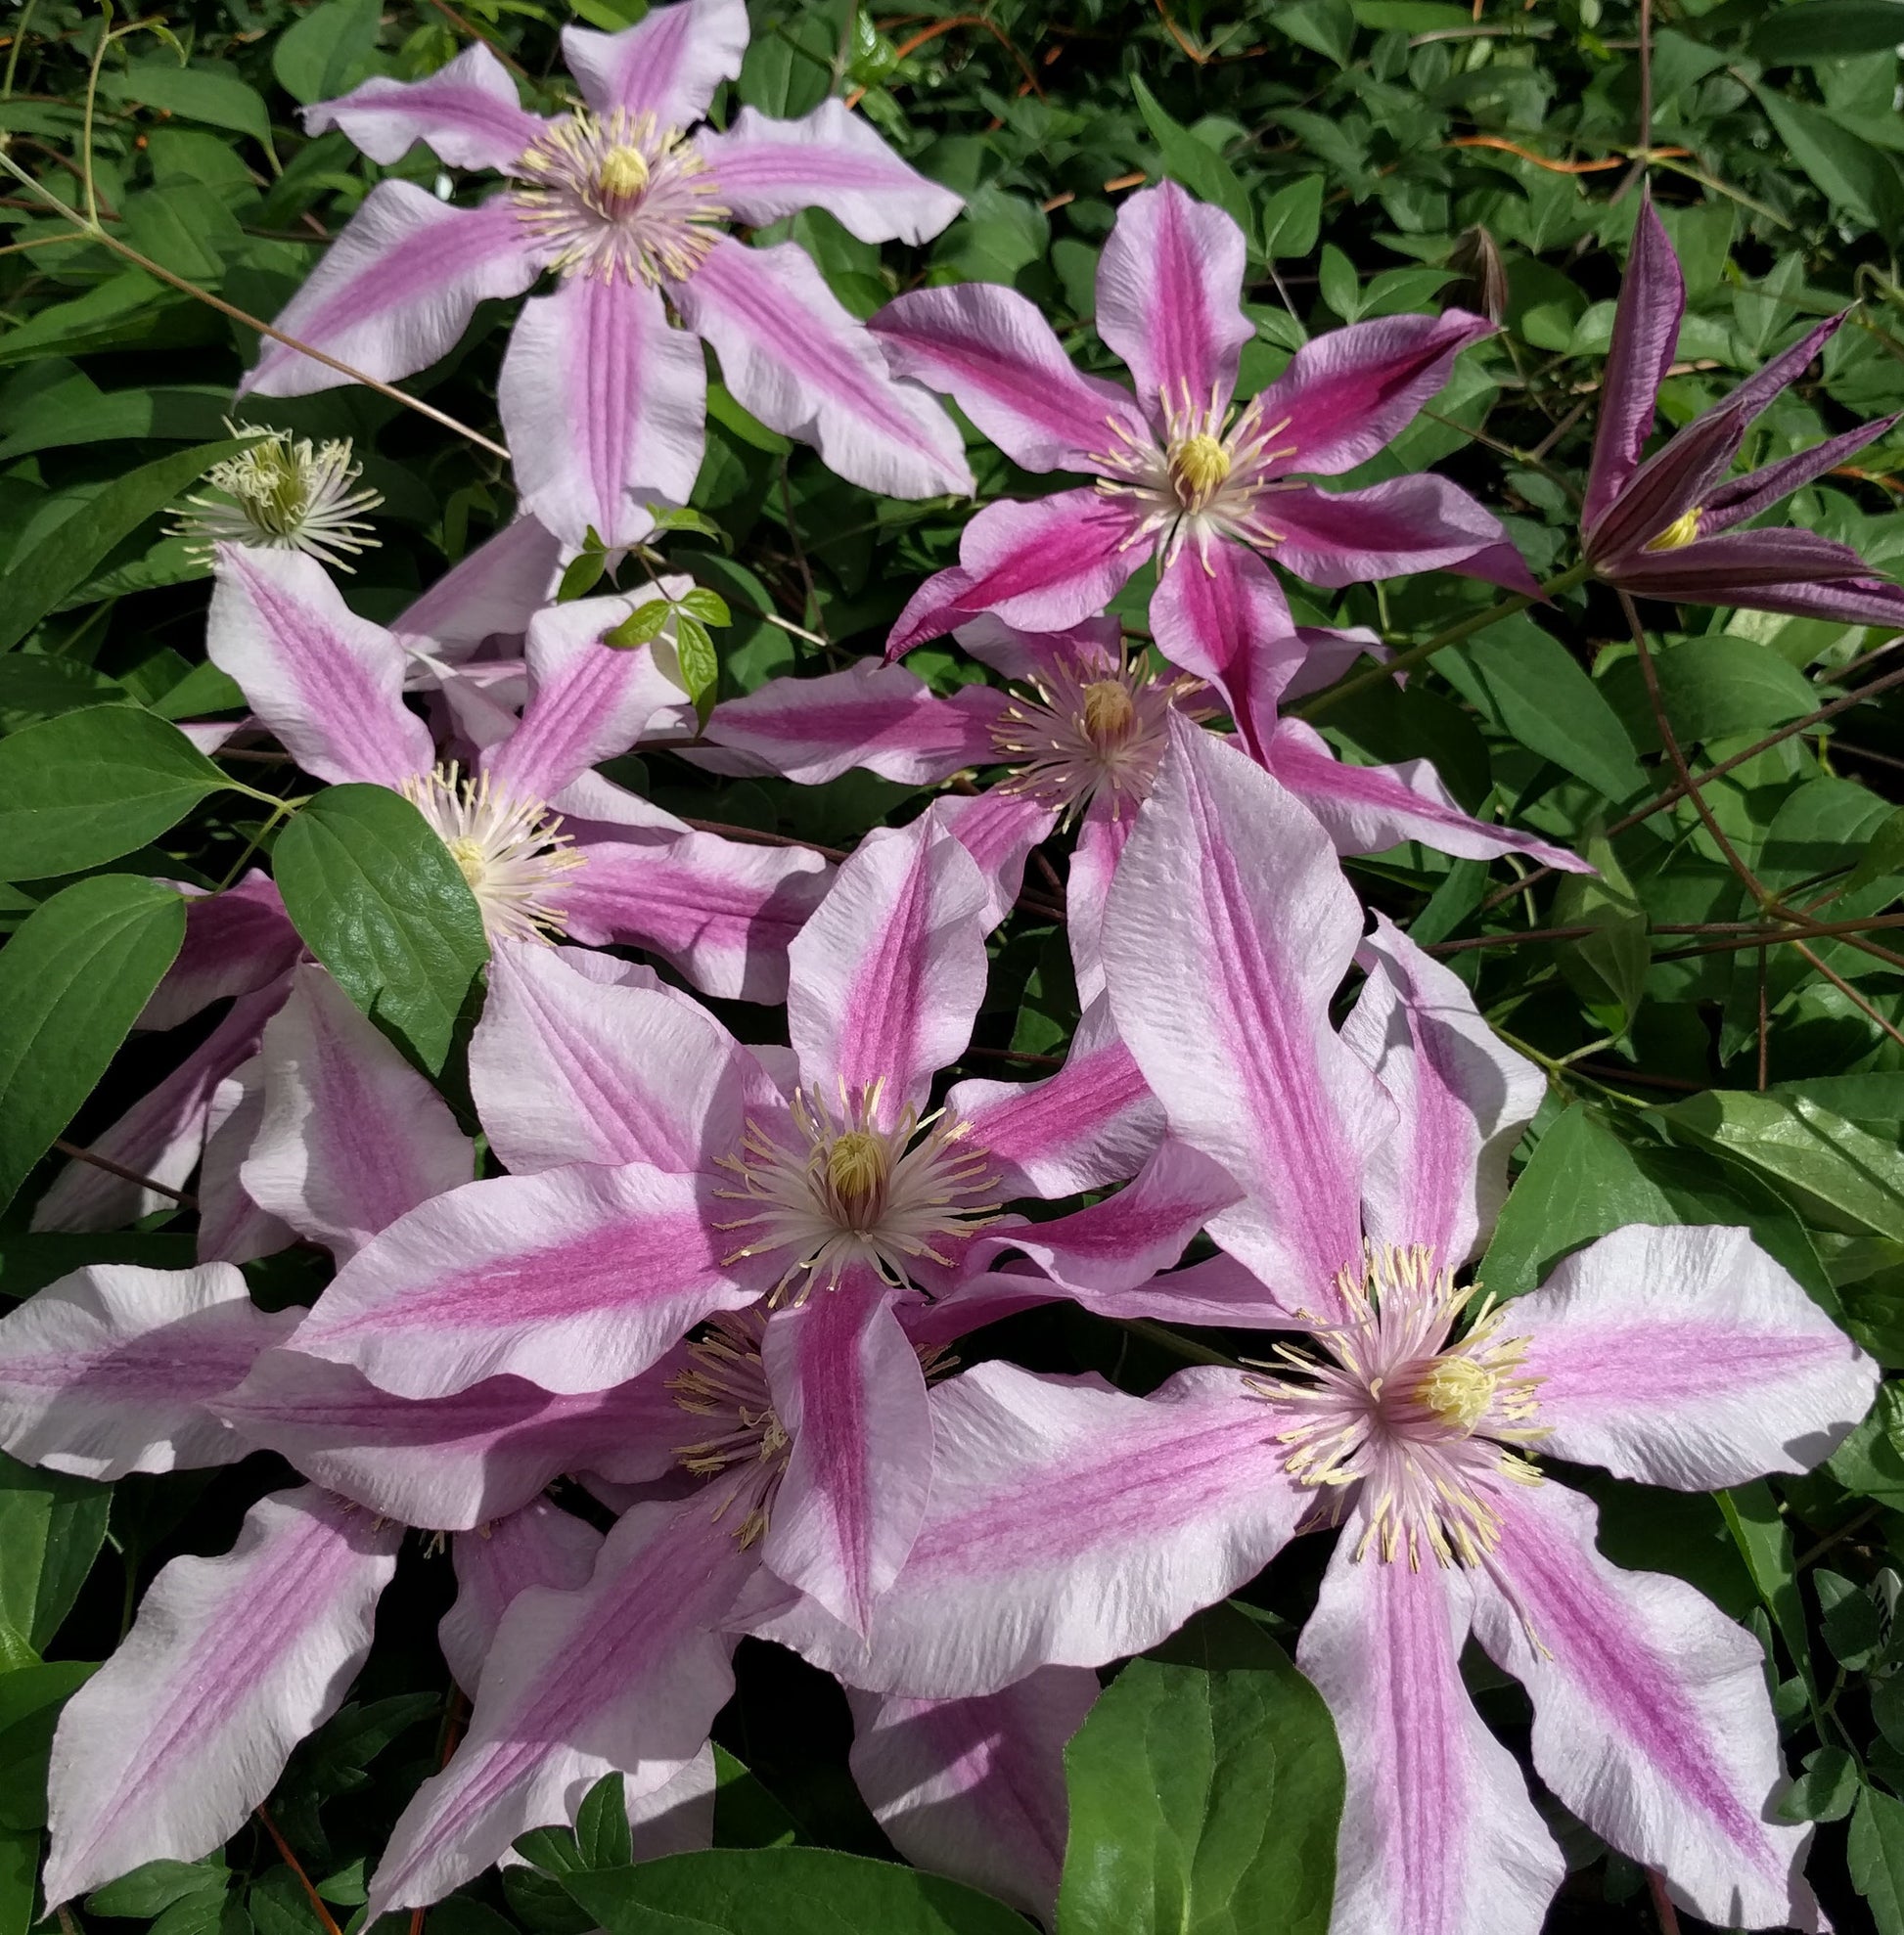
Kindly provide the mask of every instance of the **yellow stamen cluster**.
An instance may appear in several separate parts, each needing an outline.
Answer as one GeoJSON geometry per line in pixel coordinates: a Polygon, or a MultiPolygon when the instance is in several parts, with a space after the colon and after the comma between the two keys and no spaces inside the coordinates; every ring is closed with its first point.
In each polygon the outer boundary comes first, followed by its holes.
{"type": "Polygon", "coordinates": [[[1647,542],[1643,549],[1649,553],[1664,552],[1683,548],[1693,543],[1700,534],[1700,526],[1703,512],[1703,506],[1695,506],[1647,542]]]}
{"type": "Polygon", "coordinates": [[[1232,459],[1220,439],[1206,431],[1198,431],[1173,446],[1167,456],[1169,478],[1185,510],[1199,510],[1204,507],[1232,472],[1232,459]]]}

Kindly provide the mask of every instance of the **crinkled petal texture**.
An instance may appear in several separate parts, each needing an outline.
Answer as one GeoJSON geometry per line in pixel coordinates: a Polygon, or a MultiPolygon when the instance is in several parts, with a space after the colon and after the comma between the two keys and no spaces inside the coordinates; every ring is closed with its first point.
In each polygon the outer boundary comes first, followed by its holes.
{"type": "Polygon", "coordinates": [[[303,553],[225,545],[219,548],[216,579],[207,624],[207,655],[243,689],[248,702],[306,772],[329,782],[365,782],[398,788],[411,776],[430,769],[435,753],[428,728],[402,701],[407,656],[391,633],[350,612],[329,572],[303,553]]]}
{"type": "MultiPolygon", "coordinates": [[[[451,207],[415,183],[392,179],[379,183],[275,322],[275,329],[366,376],[389,382],[425,368],[452,349],[481,299],[518,296],[535,281],[540,265],[520,211],[505,193],[473,209],[451,207]]],[[[330,388],[354,378],[284,342],[267,338],[257,365],[240,384],[240,395],[295,396],[330,388]]]]}
{"type": "Polygon", "coordinates": [[[1159,432],[1168,413],[1222,409],[1235,389],[1241,346],[1255,333],[1241,304],[1246,250],[1243,233],[1228,213],[1193,199],[1172,180],[1134,194],[1123,204],[1098,263],[1096,326],[1102,338],[1130,368],[1141,404],[1159,432]]]}
{"type": "Polygon", "coordinates": [[[1582,514],[1582,528],[1592,529],[1636,471],[1654,424],[1656,394],[1672,363],[1685,304],[1685,282],[1676,256],[1648,197],[1643,202],[1635,228],[1616,311],[1582,514]]]}
{"type": "Polygon", "coordinates": [[[1247,1199],[1211,1220],[1210,1233],[1291,1308],[1326,1309],[1339,1270],[1361,1268],[1360,1189],[1363,1153],[1390,1130],[1394,1112],[1372,1074],[1332,1028],[1328,1009],[1360,941],[1362,916],[1324,832],[1296,800],[1235,746],[1176,716],[1164,764],[1121,859],[1105,919],[1104,949],[1111,1010],[1124,1039],[1177,1136],[1227,1169],[1247,1199]]]}
{"type": "Polygon", "coordinates": [[[717,1310],[745,1307],[767,1287],[773,1273],[746,1259],[722,1262],[732,1244],[716,1226],[727,1217],[710,1182],[635,1163],[612,1169],[572,1167],[476,1182],[434,1198],[379,1235],[339,1273],[298,1333],[298,1349],[357,1368],[382,1388],[414,1398],[451,1395],[495,1374],[515,1374],[563,1394],[600,1390],[637,1375],[693,1325],[717,1310]]]}
{"type": "Polygon", "coordinates": [[[1613,1568],[1595,1550],[1596,1508],[1564,1487],[1549,1484],[1504,1499],[1502,1538],[1484,1573],[1473,1573],[1475,1634],[1494,1659],[1523,1683],[1534,1704],[1533,1760],[1541,1778],[1566,1806],[1628,1859],[1663,1871],[1681,1903],[1719,1927],[1818,1929],[1821,1919],[1801,1872],[1812,1829],[1780,1822],[1775,1807],[1787,1783],[1758,1642],[1682,1580],[1613,1568]]]}
{"type": "Polygon", "coordinates": [[[990,440],[1026,470],[1090,472],[1102,468],[1097,459],[1131,441],[1142,447],[1150,441],[1149,424],[1128,390],[1115,383],[1077,372],[1040,310],[1029,298],[1012,290],[988,283],[967,283],[903,292],[868,322],[894,372],[951,395],[990,440]]]}
{"type": "Polygon", "coordinates": [[[47,1902],[55,1906],[153,1860],[196,1861],[222,1846],[269,1794],[295,1745],[336,1710],[369,1648],[375,1603],[393,1573],[402,1530],[310,1486],[267,1497],[252,1508],[229,1556],[174,1558],[148,1588],[132,1630],[110,1660],[68,1704],[55,1734],[49,1776],[51,1843],[44,1879],[47,1902]]]}
{"type": "Polygon", "coordinates": [[[511,171],[546,128],[543,119],[521,108],[515,82],[487,45],[476,44],[424,80],[407,83],[381,76],[366,80],[349,94],[303,110],[304,129],[313,135],[339,128],[362,152],[385,166],[400,160],[417,141],[425,142],[447,166],[511,171]]]}
{"type": "Polygon", "coordinates": [[[773,119],[743,106],[727,133],[703,132],[696,144],[716,178],[716,199],[745,227],[761,227],[809,207],[822,208],[861,241],[924,243],[939,233],[961,211],[962,198],[924,177],[900,158],[869,124],[834,96],[797,120],[773,119]]]}
{"type": "Polygon", "coordinates": [[[771,428],[814,445],[834,472],[880,494],[910,498],[965,493],[973,487],[959,432],[941,407],[922,390],[896,382],[864,326],[849,315],[829,290],[810,256],[793,243],[752,249],[723,236],[686,282],[668,283],[667,292],[687,326],[713,345],[728,387],[743,406],[771,428]]]}
{"type": "Polygon", "coordinates": [[[553,293],[529,299],[512,334],[497,392],[501,416],[513,454],[517,486],[532,515],[572,548],[581,548],[591,527],[610,549],[635,543],[653,528],[650,501],[685,502],[692,494],[704,448],[705,363],[695,337],[668,324],[658,292],[643,281],[567,277],[553,293]]]}
{"type": "Polygon", "coordinates": [[[719,1487],[678,1503],[646,1503],[627,1510],[608,1537],[587,1586],[569,1593],[531,1588],[513,1600],[497,1628],[465,1738],[445,1770],[425,1783],[399,1820],[371,1884],[370,1914],[428,1904],[493,1864],[530,1827],[567,1822],[593,1781],[619,1769],[631,1807],[662,1791],[702,1755],[713,1717],[732,1691],[731,1642],[717,1629],[756,1561],[715,1515],[719,1487]]]}
{"type": "Polygon", "coordinates": [[[1063,1751],[1089,1712],[1100,1688],[1095,1672],[1046,1667],[994,1695],[951,1702],[850,1694],[856,1725],[850,1764],[857,1786],[895,1848],[913,1865],[959,1879],[1050,1923],[1054,1913],[1068,1826],[1063,1751]]]}
{"type": "Polygon", "coordinates": [[[1131,1397],[1091,1380],[1040,1376],[991,1361],[933,1389],[934,1463],[931,1500],[906,1567],[877,1604],[865,1639],[809,1602],[757,1625],[855,1687],[942,1698],[995,1692],[1046,1665],[1093,1666],[1149,1648],[1197,1611],[1249,1580],[1291,1536],[1307,1502],[1287,1479],[1272,1418],[1236,1372],[1196,1369],[1176,1373],[1151,1400],[1131,1397]]]}
{"type": "Polygon", "coordinates": [[[1277,698],[1301,660],[1301,649],[1283,594],[1266,563],[1242,545],[1221,540],[1209,546],[1206,557],[1188,544],[1162,569],[1150,608],[1157,648],[1169,660],[1211,684],[1220,694],[1247,746],[1259,760],[1274,729],[1277,698]]]}
{"type": "Polygon", "coordinates": [[[1517,1761],[1488,1732],[1471,1702],[1457,1666],[1473,1594],[1466,1572],[1429,1563],[1422,1568],[1351,1556],[1363,1523],[1357,1512],[1337,1546],[1297,1651],[1298,1664],[1331,1706],[1348,1781],[1339,1839],[1333,1935],[1537,1935],[1566,1868],[1560,1850],[1535,1811],[1517,1761]]]}
{"type": "Polygon", "coordinates": [[[962,844],[929,819],[903,831],[878,831],[862,842],[790,950],[789,1034],[804,1080],[832,1103],[841,1084],[849,1094],[881,1084],[871,1114],[882,1128],[891,1127],[909,1105],[923,1110],[933,1075],[964,1052],[985,989],[985,882],[962,844]]]}
{"type": "Polygon", "coordinates": [[[959,571],[938,574],[914,600],[895,627],[888,656],[986,610],[1020,631],[1059,632],[1105,608],[1146,560],[1151,547],[1138,541],[1139,518],[1123,499],[1081,488],[1027,502],[1006,499],[989,504],[964,527],[959,571]],[[943,601],[934,605],[927,594],[943,579],[943,601]]]}
{"type": "Polygon", "coordinates": [[[99,1480],[234,1462],[249,1449],[205,1404],[245,1379],[258,1354],[288,1335],[300,1313],[268,1314],[252,1306],[241,1273],[228,1264],[214,1263],[176,1273],[122,1264],[89,1266],[43,1287],[0,1321],[0,1445],[12,1458],[59,1471],[99,1480]]]}
{"type": "Polygon", "coordinates": [[[684,128],[703,117],[721,80],[736,78],[750,35],[745,0],[679,0],[679,4],[653,7],[633,27],[608,34],[569,24],[562,32],[563,56],[591,110],[605,117],[618,108],[633,115],[650,111],[662,125],[684,128]]]}
{"type": "Polygon", "coordinates": [[[1494,333],[1494,325],[1458,309],[1436,317],[1401,316],[1355,324],[1322,335],[1298,348],[1286,371],[1259,395],[1264,426],[1281,425],[1271,441],[1294,449],[1280,468],[1315,474],[1339,474],[1368,460],[1392,441],[1451,377],[1455,359],[1465,347],[1494,333]]]}
{"type": "Polygon", "coordinates": [[[916,1538],[932,1479],[932,1426],[920,1361],[874,1271],[850,1269],[836,1288],[819,1290],[800,1307],[778,1312],[767,1325],[760,1349],[775,1413],[793,1443],[761,1550],[762,1559],[777,1576],[808,1593],[837,1618],[864,1632],[875,1601],[897,1575],[916,1538]]]}
{"type": "Polygon", "coordinates": [[[1870,1409],[1880,1372],[1791,1276],[1742,1229],[1623,1227],[1564,1260],[1540,1290],[1514,1303],[1511,1328],[1529,1337],[1526,1373],[1540,1378],[1541,1419],[1552,1428],[1542,1448],[1570,1461],[1598,1463],[1628,1479],[1690,1490],[1718,1490],[1772,1471],[1805,1472],[1829,1457],[1870,1409]]]}
{"type": "Polygon", "coordinates": [[[1507,1156],[1546,1097],[1542,1070],[1504,1045],[1479,1015],[1468,986],[1379,913],[1362,954],[1370,975],[1340,1034],[1343,1041],[1370,1067],[1396,1108],[1396,1130],[1369,1150],[1363,1180],[1365,1233],[1373,1242],[1431,1246],[1444,1267],[1456,1268],[1483,1243],[1507,1195],[1507,1156]]]}
{"type": "Polygon", "coordinates": [[[437,1194],[471,1181],[475,1166],[474,1146],[438,1094],[319,966],[296,968],[290,998],[265,1028],[262,1049],[264,1088],[262,1122],[241,1173],[245,1190],[257,1205],[345,1261],[380,1230],[437,1194]]]}
{"type": "Polygon", "coordinates": [[[1503,525],[1465,491],[1445,478],[1423,472],[1353,490],[1327,492],[1305,484],[1278,492],[1265,501],[1261,518],[1281,536],[1274,554],[1280,564],[1315,584],[1334,587],[1448,567],[1508,542],[1503,525]]]}
{"type": "Polygon", "coordinates": [[[534,1586],[569,1593],[586,1586],[603,1544],[603,1535],[587,1523],[540,1497],[483,1528],[480,1535],[456,1539],[451,1550],[457,1582],[457,1598],[438,1624],[438,1642],[458,1686],[471,1700],[476,1697],[483,1664],[505,1610],[521,1593],[534,1586]]]}

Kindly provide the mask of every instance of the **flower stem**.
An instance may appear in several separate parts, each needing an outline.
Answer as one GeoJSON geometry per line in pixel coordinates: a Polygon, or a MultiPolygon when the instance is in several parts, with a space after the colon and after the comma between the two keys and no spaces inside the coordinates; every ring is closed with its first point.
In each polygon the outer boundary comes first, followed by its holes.
{"type": "Polygon", "coordinates": [[[1583,561],[1540,586],[1539,595],[1516,593],[1386,660],[1352,675],[1292,709],[1295,716],[1309,719],[1342,699],[1427,661],[1439,651],[1522,610],[1581,585],[1591,574],[1591,565],[1583,561]]]}

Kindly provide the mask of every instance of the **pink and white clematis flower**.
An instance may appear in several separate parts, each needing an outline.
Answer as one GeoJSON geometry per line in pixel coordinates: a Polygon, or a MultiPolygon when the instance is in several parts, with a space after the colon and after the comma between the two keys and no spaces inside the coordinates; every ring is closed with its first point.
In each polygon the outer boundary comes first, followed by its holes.
{"type": "Polygon", "coordinates": [[[769,1335],[765,1363],[791,1460],[763,1554],[772,1570],[857,1625],[903,1559],[924,1508],[932,1465],[924,1378],[895,1308],[956,1293],[1005,1247],[1022,1248],[1041,1268],[1042,1294],[1114,1295],[1175,1258],[1228,1185],[1195,1152],[1158,1148],[1158,1119],[1127,1055],[1106,1031],[1083,1031],[1065,1068],[1043,1083],[964,1082],[931,1109],[933,1076],[964,1052],[986,984],[984,883],[961,845],[929,822],[871,836],[844,866],[790,953],[789,1050],[746,1048],[695,1003],[610,960],[501,941],[471,1051],[471,1086],[493,1150],[513,1173],[448,1192],[393,1225],[347,1262],[298,1335],[298,1349],[359,1370],[376,1384],[414,1397],[447,1396],[502,1374],[576,1396],[639,1375],[699,1321],[768,1298],[789,1315],[769,1335]],[[1133,1188],[1072,1216],[1027,1225],[998,1214],[1011,1198],[1058,1198],[1140,1176],[1133,1188]]]}
{"type": "MultiPolygon", "coordinates": [[[[481,298],[517,296],[551,270],[559,286],[524,305],[504,362],[498,398],[521,490],[533,515],[574,547],[593,529],[611,548],[635,541],[653,526],[646,504],[689,501],[704,445],[704,338],[739,403],[775,429],[814,444],[832,470],[884,495],[917,498],[971,489],[960,433],[935,402],[891,378],[878,348],[795,244],[752,249],[723,232],[728,219],[758,227],[811,206],[824,209],[864,242],[927,241],[957,215],[961,199],[917,174],[838,99],[790,123],[743,108],[728,131],[696,130],[722,80],[738,75],[749,33],[745,0],[678,0],[617,34],[565,27],[563,49],[585,103],[548,120],[521,108],[515,83],[486,46],[472,46],[439,72],[413,84],[379,78],[304,112],[311,133],[337,127],[376,161],[395,162],[421,140],[448,166],[492,170],[511,178],[506,190],[474,209],[451,206],[408,181],[381,182],[276,322],[285,333],[385,382],[419,371],[450,350],[481,298]]],[[[343,379],[288,344],[268,342],[243,389],[283,397],[328,388],[343,379]]]]}
{"type": "MultiPolygon", "coordinates": [[[[428,727],[403,704],[406,653],[393,635],[352,613],[323,570],[301,556],[224,549],[208,620],[208,652],[304,770],[325,781],[378,784],[410,797],[444,841],[474,892],[492,940],[566,932],[588,943],[632,942],[666,957],[704,993],[777,1001],[785,991],[785,948],[824,887],[827,866],[809,849],[749,846],[695,830],[592,773],[594,765],[644,742],[693,737],[697,720],[683,688],[664,670],[665,638],[625,652],[600,642],[642,602],[638,597],[593,599],[546,608],[529,620],[523,653],[528,698],[520,722],[489,706],[494,732],[471,775],[439,764],[428,727]]],[[[679,597],[688,579],[659,580],[657,595],[679,597]]]]}
{"type": "Polygon", "coordinates": [[[1265,644],[1293,630],[1264,554],[1315,583],[1332,586],[1435,568],[1461,567],[1523,590],[1533,584],[1498,520],[1452,482],[1422,473],[1348,492],[1325,492],[1296,474],[1339,475],[1379,453],[1446,382],[1459,352],[1494,327],[1459,311],[1356,324],[1304,344],[1284,374],[1230,417],[1242,346],[1254,333],[1241,306],[1245,241],[1233,218],[1166,181],[1126,201],[1099,263],[1096,322],[1101,338],[1130,367],[1137,393],[1074,370],[1050,327],[1027,298],[993,284],[966,284],[905,292],[870,323],[895,371],[947,393],[999,447],[1026,470],[1085,472],[1092,487],[987,506],[964,530],[959,565],[929,579],[896,623],[887,648],[890,656],[986,610],[1023,631],[1059,632],[1103,609],[1139,566],[1155,557],[1159,576],[1151,615],[1164,656],[1194,672],[1236,656],[1239,638],[1265,644]]]}
{"type": "Polygon", "coordinates": [[[1341,854],[1373,853],[1409,839],[1462,857],[1490,858],[1512,851],[1564,871],[1590,871],[1575,856],[1534,836],[1479,821],[1462,812],[1426,759],[1389,767],[1349,765],[1302,721],[1276,717],[1276,700],[1297,674],[1366,649],[1358,635],[1304,631],[1274,642],[1232,672],[1239,693],[1187,676],[1159,677],[1122,644],[1115,621],[1105,617],[1055,635],[1024,634],[992,619],[961,630],[968,651],[1029,692],[1015,694],[974,683],[941,698],[902,666],[862,661],[844,671],[808,678],[784,677],[713,709],[703,736],[723,750],[689,753],[694,762],[731,773],[767,771],[818,785],[856,765],[901,784],[929,785],[969,768],[1004,766],[1007,775],[981,795],[940,799],[935,811],[993,878],[995,902],[1003,909],[1017,898],[1027,852],[1062,828],[1078,827],[1066,881],[1067,929],[1080,998],[1088,1005],[1103,987],[1099,937],[1106,892],[1136,816],[1154,785],[1173,714],[1200,721],[1228,708],[1246,747],[1319,818],[1341,854]]]}
{"type": "Polygon", "coordinates": [[[1878,1371],[1744,1230],[1622,1228],[1565,1259],[1543,1288],[1500,1309],[1455,1278],[1486,1233],[1504,1191],[1506,1155],[1542,1095],[1539,1074],[1494,1040],[1460,982],[1383,922],[1371,937],[1319,826],[1240,751],[1174,720],[1170,750],[1113,884],[1104,939],[1112,1012],[1178,1137],[1229,1171],[1242,1194],[1208,1223],[1230,1269],[1255,1284],[1234,1321],[1294,1333],[1268,1375],[1207,1368],[1178,1373],[1150,1400],[988,1363],[936,1390],[934,1498],[906,1565],[861,1638],[799,1607],[761,1626],[856,1683],[946,1697],[994,1689],[1042,1665],[1092,1665],[1156,1643],[1195,1609],[1244,1585],[1302,1522],[1343,1525],[1297,1657],[1334,1711],[1348,1770],[1335,1921],[1337,1935],[1535,1935],[1564,1866],[1512,1761],[1469,1705],[1457,1660],[1470,1632],[1534,1698],[1533,1765],[1552,1791],[1615,1849],[1664,1873],[1677,1899],[1719,1926],[1819,1926],[1800,1869],[1810,1832],[1775,1813],[1784,1778],[1758,1644],[1681,1580],[1614,1569],[1595,1551],[1595,1508],[1532,1462],[1541,1451],[1667,1487],[1710,1490],[1818,1463],[1869,1408],[1878,1371]],[[1358,949],[1369,979],[1339,1034],[1329,1005],[1358,949]]]}

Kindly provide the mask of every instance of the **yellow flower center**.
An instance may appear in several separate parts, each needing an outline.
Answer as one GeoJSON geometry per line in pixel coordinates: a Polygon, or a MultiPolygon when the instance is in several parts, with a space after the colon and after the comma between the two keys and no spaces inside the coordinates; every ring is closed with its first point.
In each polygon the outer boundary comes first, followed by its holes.
{"type": "Polygon", "coordinates": [[[1129,732],[1137,712],[1130,693],[1123,681],[1108,679],[1086,684],[1082,694],[1083,722],[1088,736],[1101,746],[1110,746],[1121,742],[1129,732]]]}
{"type": "Polygon", "coordinates": [[[882,1194],[887,1178],[889,1163],[887,1141],[876,1134],[862,1130],[849,1130],[836,1139],[827,1153],[827,1179],[842,1206],[853,1212],[864,1208],[882,1194]]]}
{"type": "Polygon", "coordinates": [[[1232,465],[1229,453],[1217,438],[1206,431],[1198,431],[1172,447],[1168,461],[1170,478],[1179,500],[1189,509],[1201,509],[1230,474],[1232,465]]]}
{"type": "Polygon", "coordinates": [[[649,185],[650,167],[640,148],[625,143],[612,146],[601,159],[597,174],[597,186],[606,197],[624,200],[634,197],[649,185]]]}
{"type": "Polygon", "coordinates": [[[487,856],[481,841],[474,836],[465,835],[446,841],[447,850],[467,882],[474,891],[480,886],[486,872],[487,856]]]}
{"type": "Polygon", "coordinates": [[[1695,506],[1644,545],[1645,552],[1654,553],[1674,550],[1690,545],[1699,535],[1703,506],[1695,506]]]}
{"type": "Polygon", "coordinates": [[[1465,1434],[1472,1433],[1490,1408],[1498,1381],[1497,1375],[1472,1359],[1460,1355],[1437,1358],[1418,1382],[1414,1395],[1439,1421],[1465,1434]]]}

